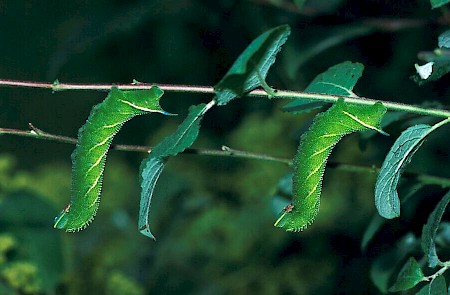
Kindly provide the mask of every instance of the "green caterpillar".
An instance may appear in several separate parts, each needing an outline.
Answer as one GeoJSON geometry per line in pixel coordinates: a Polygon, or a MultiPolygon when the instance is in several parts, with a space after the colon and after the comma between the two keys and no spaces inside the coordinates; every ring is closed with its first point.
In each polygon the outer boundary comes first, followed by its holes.
{"type": "Polygon", "coordinates": [[[115,135],[120,129],[124,123],[136,116],[153,112],[169,115],[159,105],[159,100],[163,94],[162,90],[157,87],[153,87],[149,90],[127,91],[122,91],[117,88],[113,87],[105,100],[93,108],[86,123],[79,129],[78,142],[72,156],[72,187],[70,204],[55,218],[54,228],[63,229],[69,232],[79,231],[88,226],[95,216],[99,206],[104,167],[108,150],[115,135]]]}
{"type": "Polygon", "coordinates": [[[304,229],[313,222],[319,210],[322,180],[327,160],[333,148],[342,137],[353,132],[372,129],[385,134],[380,128],[380,122],[387,109],[379,102],[370,106],[358,105],[346,103],[341,97],[330,109],[323,113],[317,115],[308,131],[302,135],[297,153],[294,159],[293,190],[293,198],[292,203],[283,210],[281,215],[274,225],[283,228],[287,231],[300,231],[304,229]]]}

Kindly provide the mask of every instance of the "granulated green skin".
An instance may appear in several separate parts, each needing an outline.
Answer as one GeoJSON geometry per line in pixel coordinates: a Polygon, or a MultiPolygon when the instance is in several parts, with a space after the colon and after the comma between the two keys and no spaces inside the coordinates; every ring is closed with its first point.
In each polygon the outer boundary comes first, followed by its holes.
{"type": "Polygon", "coordinates": [[[381,131],[380,124],[382,118],[387,109],[379,102],[371,106],[364,106],[346,103],[340,98],[330,109],[323,113],[317,115],[308,131],[304,133],[301,138],[297,154],[294,159],[293,190],[293,196],[292,205],[283,210],[282,215],[274,225],[283,228],[287,231],[300,231],[304,229],[313,222],[319,210],[322,180],[327,160],[333,148],[343,136],[358,131],[362,131],[371,129],[381,131]]]}
{"type": "Polygon", "coordinates": [[[85,228],[94,218],[99,206],[104,167],[108,150],[115,135],[120,129],[124,123],[136,116],[154,112],[166,114],[159,105],[159,100],[163,93],[161,89],[153,86],[150,90],[122,91],[114,87],[103,102],[93,107],[86,124],[79,129],[78,142],[72,156],[72,187],[70,204],[55,218],[55,228],[64,229],[69,232],[78,231],[85,228]]]}

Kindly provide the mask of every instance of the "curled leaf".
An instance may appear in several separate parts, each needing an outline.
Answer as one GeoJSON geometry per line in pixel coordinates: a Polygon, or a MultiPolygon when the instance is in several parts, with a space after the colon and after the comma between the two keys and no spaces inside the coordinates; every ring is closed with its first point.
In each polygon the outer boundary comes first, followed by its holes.
{"type": "Polygon", "coordinates": [[[159,144],[154,147],[147,158],[142,161],[141,166],[141,194],[138,227],[139,231],[146,236],[155,239],[154,235],[150,232],[149,218],[150,204],[157,181],[164,167],[165,163],[170,156],[175,156],[182,152],[193,144],[197,137],[200,129],[200,124],[204,114],[214,105],[214,100],[208,104],[201,104],[190,107],[188,115],[182,123],[180,124],[175,132],[162,140],[159,144]]]}

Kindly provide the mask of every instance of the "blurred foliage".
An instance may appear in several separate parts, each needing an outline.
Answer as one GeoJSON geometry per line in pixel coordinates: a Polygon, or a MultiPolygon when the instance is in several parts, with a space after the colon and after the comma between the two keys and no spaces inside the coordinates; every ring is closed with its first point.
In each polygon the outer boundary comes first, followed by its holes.
{"type": "Polygon", "coordinates": [[[25,294],[34,294],[42,292],[42,287],[37,272],[37,267],[31,263],[25,262],[15,262],[3,268],[1,274],[2,277],[12,288],[24,293],[25,294]]]}
{"type": "Polygon", "coordinates": [[[107,294],[116,295],[138,295],[145,294],[143,288],[141,287],[135,282],[121,273],[119,272],[113,272],[108,278],[107,286],[106,290],[107,294]]]}
{"type": "MultiPolygon", "coordinates": [[[[417,239],[428,216],[443,193],[440,187],[425,187],[404,210],[402,218],[384,223],[362,253],[360,245],[364,230],[374,210],[373,193],[375,175],[328,169],[325,174],[321,210],[315,224],[303,233],[287,233],[272,227],[276,217],[271,208],[279,178],[290,172],[289,167],[276,163],[236,159],[181,155],[169,162],[156,186],[150,219],[157,242],[141,236],[136,228],[139,203],[139,163],[145,155],[111,151],[107,160],[100,211],[96,221],[81,233],[68,234],[52,229],[53,218],[69,201],[71,176],[70,157],[73,146],[2,135],[0,156],[0,294],[379,294],[370,280],[370,269],[397,273],[405,261],[405,253],[414,254],[421,249],[417,239]],[[410,238],[407,247],[402,249],[405,236],[410,238]]],[[[279,89],[303,90],[315,76],[334,65],[347,60],[364,64],[366,70],[353,91],[358,95],[415,104],[431,101],[448,106],[449,77],[418,87],[409,77],[414,74],[419,52],[435,50],[438,35],[448,28],[446,8],[430,10],[430,1],[352,1],[231,0],[219,1],[193,0],[117,0],[48,2],[34,0],[0,1],[0,39],[0,77],[6,79],[94,83],[129,83],[134,79],[144,82],[215,85],[250,41],[269,28],[288,23],[293,33],[267,77],[269,85],[279,89]]],[[[218,148],[222,146],[286,157],[293,157],[301,133],[309,125],[312,114],[297,116],[279,111],[286,102],[244,98],[206,114],[195,147],[218,148]]],[[[3,87],[0,91],[0,127],[26,129],[29,122],[48,132],[73,136],[86,119],[92,106],[105,97],[104,93],[86,92],[57,92],[3,87]]],[[[132,119],[115,138],[118,143],[153,145],[176,129],[190,105],[209,101],[211,97],[171,93],[162,98],[163,109],[181,115],[170,119],[153,116],[132,119]]],[[[380,165],[389,148],[405,126],[393,123],[386,128],[391,138],[371,137],[364,142],[365,150],[358,149],[358,135],[343,139],[331,156],[332,161],[363,165],[380,165]]],[[[409,170],[445,177],[450,163],[448,148],[450,138],[439,129],[417,153],[409,170]]],[[[449,238],[444,226],[437,234],[443,246],[449,238]]],[[[406,181],[401,188],[405,191],[413,185],[406,181]]]]}

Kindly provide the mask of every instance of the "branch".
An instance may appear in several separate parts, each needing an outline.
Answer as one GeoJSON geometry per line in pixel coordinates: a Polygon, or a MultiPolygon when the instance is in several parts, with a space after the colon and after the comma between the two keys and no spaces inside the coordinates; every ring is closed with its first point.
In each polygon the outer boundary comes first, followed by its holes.
{"type": "Polygon", "coordinates": [[[149,89],[154,86],[157,86],[165,91],[172,92],[208,93],[214,93],[213,87],[205,86],[182,85],[160,84],[153,84],[137,82],[129,84],[92,84],[70,83],[61,83],[57,80],[52,83],[27,81],[0,79],[0,86],[31,88],[35,88],[48,89],[54,91],[54,92],[68,90],[86,90],[107,91],[111,90],[111,87],[115,86],[122,90],[142,90],[149,89]]]}
{"type": "MultiPolygon", "coordinates": [[[[371,99],[362,97],[343,97],[334,95],[282,90],[277,90],[275,96],[269,94],[264,90],[258,89],[250,92],[246,96],[255,97],[294,99],[304,99],[334,103],[340,98],[344,98],[344,100],[350,103],[360,105],[372,105],[378,101],[382,102],[385,107],[391,111],[402,111],[415,114],[446,118],[450,118],[450,111],[439,109],[433,109],[382,100],[371,99]]],[[[0,86],[35,88],[49,89],[53,91],[74,90],[88,90],[109,91],[111,87],[115,86],[122,90],[139,90],[149,89],[153,86],[157,86],[163,90],[169,92],[197,93],[210,94],[215,95],[214,87],[208,86],[180,85],[162,84],[135,83],[131,84],[78,84],[60,83],[56,81],[53,83],[46,83],[26,81],[4,80],[0,80],[0,86]]]]}
{"type": "MultiPolygon", "coordinates": [[[[190,154],[210,156],[233,157],[237,158],[254,159],[270,161],[291,165],[291,159],[276,157],[268,155],[237,150],[224,146],[223,145],[221,150],[207,149],[187,149],[182,153],[186,154],[190,154]]],[[[15,135],[58,142],[72,144],[77,144],[77,139],[72,137],[52,134],[44,131],[29,123],[30,130],[23,130],[4,128],[0,128],[0,134],[15,135]]],[[[153,148],[148,146],[132,145],[112,144],[111,149],[130,152],[142,152],[149,153],[153,148]]]]}
{"type": "MultiPolygon", "coordinates": [[[[292,166],[292,162],[290,158],[286,158],[276,157],[264,154],[250,152],[232,149],[226,146],[222,146],[221,150],[207,149],[186,149],[182,154],[191,154],[209,156],[230,157],[248,159],[263,160],[281,163],[292,166]]],[[[0,135],[4,134],[35,138],[70,144],[77,144],[77,140],[76,138],[52,134],[42,130],[29,123],[30,130],[20,130],[16,129],[0,128],[0,135]]],[[[439,185],[443,187],[450,187],[450,179],[430,175],[411,172],[404,172],[401,177],[412,178],[417,178],[417,180],[425,184],[434,185],[439,185]]],[[[329,168],[352,172],[378,174],[381,168],[374,166],[364,166],[351,164],[337,163],[332,161],[328,161],[328,166],[329,168]]],[[[132,145],[112,144],[111,149],[130,152],[142,152],[149,153],[153,147],[136,145],[132,145]]]]}

